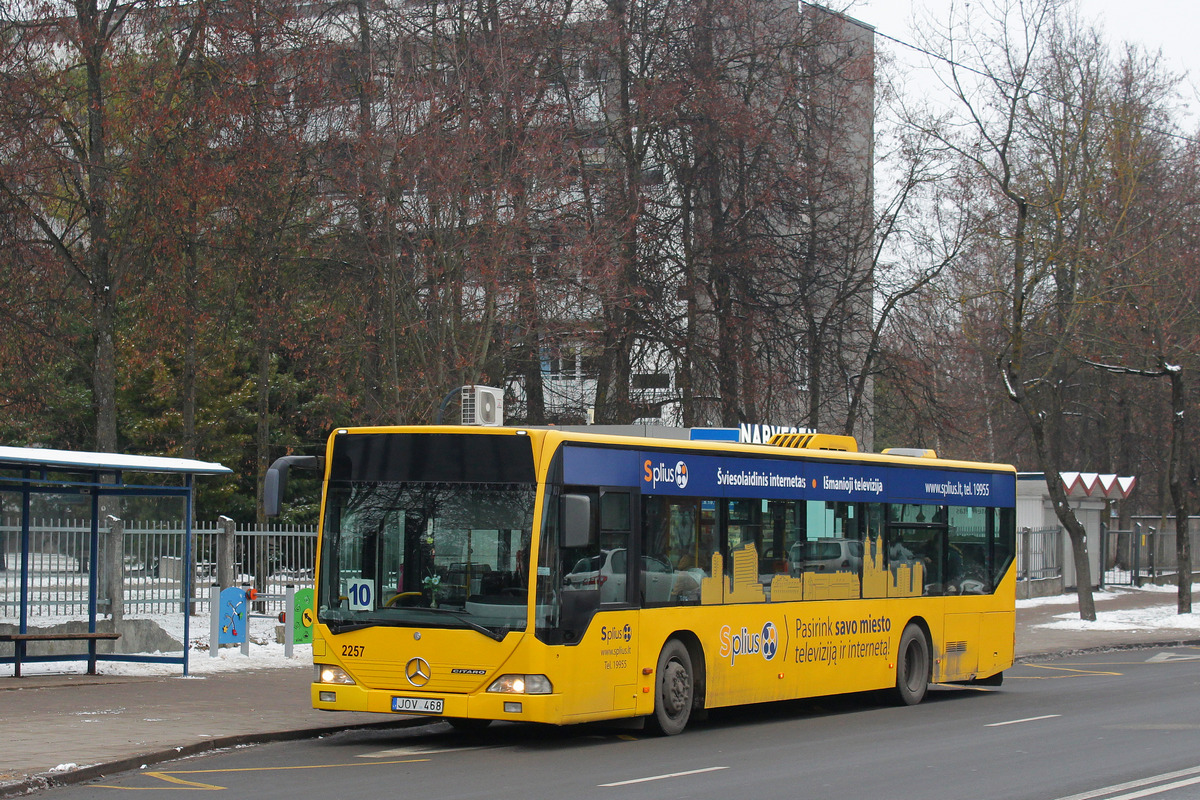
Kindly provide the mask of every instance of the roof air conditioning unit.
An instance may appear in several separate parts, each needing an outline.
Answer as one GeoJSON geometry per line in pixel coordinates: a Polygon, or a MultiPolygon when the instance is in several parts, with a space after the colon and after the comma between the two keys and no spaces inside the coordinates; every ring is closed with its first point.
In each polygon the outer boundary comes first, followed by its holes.
{"type": "Polygon", "coordinates": [[[461,387],[462,425],[495,426],[501,426],[504,420],[503,409],[503,391],[497,388],[475,385],[461,387]]]}

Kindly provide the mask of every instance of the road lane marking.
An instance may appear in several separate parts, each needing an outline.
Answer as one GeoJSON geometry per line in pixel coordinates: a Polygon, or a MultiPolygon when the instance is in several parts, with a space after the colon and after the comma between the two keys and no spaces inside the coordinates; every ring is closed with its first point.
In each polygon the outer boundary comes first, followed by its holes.
{"type": "Polygon", "coordinates": [[[1163,652],[1147,659],[1145,663],[1162,663],[1169,662],[1192,661],[1200,660],[1200,655],[1179,654],[1171,652],[1163,652]]]}
{"type": "Polygon", "coordinates": [[[985,727],[998,727],[1055,718],[1060,717],[1060,714],[1050,714],[1035,717],[1025,718],[994,723],[986,724],[985,727]]]}
{"type": "Polygon", "coordinates": [[[1159,794],[1179,788],[1200,784],[1200,777],[1194,777],[1192,778],[1134,792],[1108,798],[1108,800],[1133,800],[1159,794]]]}
{"type": "Polygon", "coordinates": [[[388,758],[429,755],[448,753],[466,752],[478,750],[495,749],[500,745],[460,746],[436,747],[426,747],[415,745],[388,749],[359,754],[357,758],[388,758]]]}
{"type": "Polygon", "coordinates": [[[665,774],[598,785],[599,788],[611,788],[687,776],[718,771],[730,768],[726,766],[718,766],[688,771],[665,774]]]}
{"type": "Polygon", "coordinates": [[[188,781],[163,772],[149,771],[140,774],[175,785],[164,787],[160,786],[138,787],[122,787],[99,784],[97,788],[114,788],[132,791],[172,789],[183,790],[214,791],[221,791],[227,788],[222,786],[195,781],[188,781]]]}
{"type": "Polygon", "coordinates": [[[1143,797],[1181,787],[1200,783],[1200,766],[1118,784],[1061,798],[1057,800],[1095,800],[1102,797],[1108,800],[1133,800],[1139,797],[1143,797]],[[1187,780],[1146,789],[1142,788],[1167,781],[1174,781],[1181,778],[1187,780]],[[1132,789],[1141,791],[1120,795],[1113,795],[1114,792],[1124,792],[1132,789]]]}
{"type": "Polygon", "coordinates": [[[1043,664],[1027,664],[1028,667],[1055,672],[1068,673],[1060,675],[1046,676],[1012,676],[1016,678],[1039,680],[1048,680],[1095,676],[1123,676],[1121,672],[1065,667],[1060,667],[1043,664]]]}
{"type": "Polygon", "coordinates": [[[265,767],[250,767],[188,770],[152,771],[139,773],[139,775],[156,779],[175,785],[166,787],[159,785],[147,787],[93,784],[92,787],[132,791],[173,789],[186,790],[223,790],[228,788],[220,785],[186,780],[176,776],[189,775],[187,776],[219,774],[345,768],[426,762],[431,759],[406,759],[404,760],[373,762],[265,767]]]}

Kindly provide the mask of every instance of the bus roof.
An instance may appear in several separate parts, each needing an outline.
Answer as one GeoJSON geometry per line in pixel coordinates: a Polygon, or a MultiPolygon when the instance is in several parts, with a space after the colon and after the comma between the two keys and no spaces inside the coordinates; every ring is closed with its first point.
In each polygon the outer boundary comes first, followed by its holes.
{"type": "Polygon", "coordinates": [[[882,465],[996,472],[1016,474],[1016,468],[1008,464],[947,459],[899,454],[869,453],[807,447],[786,447],[773,444],[758,444],[723,441],[701,440],[565,430],[550,426],[512,426],[494,427],[443,425],[439,426],[389,426],[354,428],[339,428],[337,432],[358,433],[464,433],[480,435],[526,435],[566,442],[591,444],[614,447],[751,455],[772,458],[797,459],[882,465]]]}

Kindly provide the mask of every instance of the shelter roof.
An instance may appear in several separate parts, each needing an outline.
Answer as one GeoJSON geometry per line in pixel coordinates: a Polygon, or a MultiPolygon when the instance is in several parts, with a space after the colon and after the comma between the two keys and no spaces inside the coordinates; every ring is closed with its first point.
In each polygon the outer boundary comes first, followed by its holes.
{"type": "MultiPolygon", "coordinates": [[[[1071,498],[1091,498],[1109,500],[1121,500],[1127,498],[1133,490],[1136,483],[1136,477],[1073,471],[1064,471],[1060,475],[1066,495],[1071,498]]],[[[1045,480],[1044,473],[1019,473],[1019,480],[1045,480]]]]}
{"type": "Polygon", "coordinates": [[[1137,478],[1129,476],[1118,476],[1114,474],[1105,474],[1078,472],[1062,472],[1061,477],[1068,496],[1077,497],[1101,497],[1105,499],[1125,499],[1132,491],[1137,478]]]}
{"type": "Polygon", "coordinates": [[[23,468],[56,470],[119,471],[207,475],[230,474],[232,470],[218,463],[179,458],[61,450],[42,448],[29,448],[0,446],[0,468],[13,469],[23,468]]]}

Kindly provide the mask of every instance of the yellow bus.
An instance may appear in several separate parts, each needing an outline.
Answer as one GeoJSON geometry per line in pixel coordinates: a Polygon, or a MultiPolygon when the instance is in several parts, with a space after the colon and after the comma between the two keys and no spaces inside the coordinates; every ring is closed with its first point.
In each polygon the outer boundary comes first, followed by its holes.
{"type": "MultiPolygon", "coordinates": [[[[930,683],[998,683],[1013,661],[1015,618],[1014,535],[1015,471],[1009,466],[937,459],[932,452],[859,453],[851,436],[779,435],[766,445],[613,436],[540,429],[427,426],[338,429],[327,442],[316,575],[312,702],[316,709],[431,715],[464,729],[504,720],[559,724],[639,717],[664,734],[675,734],[710,708],[887,688],[901,704],[920,703],[930,683]]],[[[280,458],[268,473],[265,491],[269,511],[276,511],[291,466],[317,466],[315,457],[280,458]]]]}

